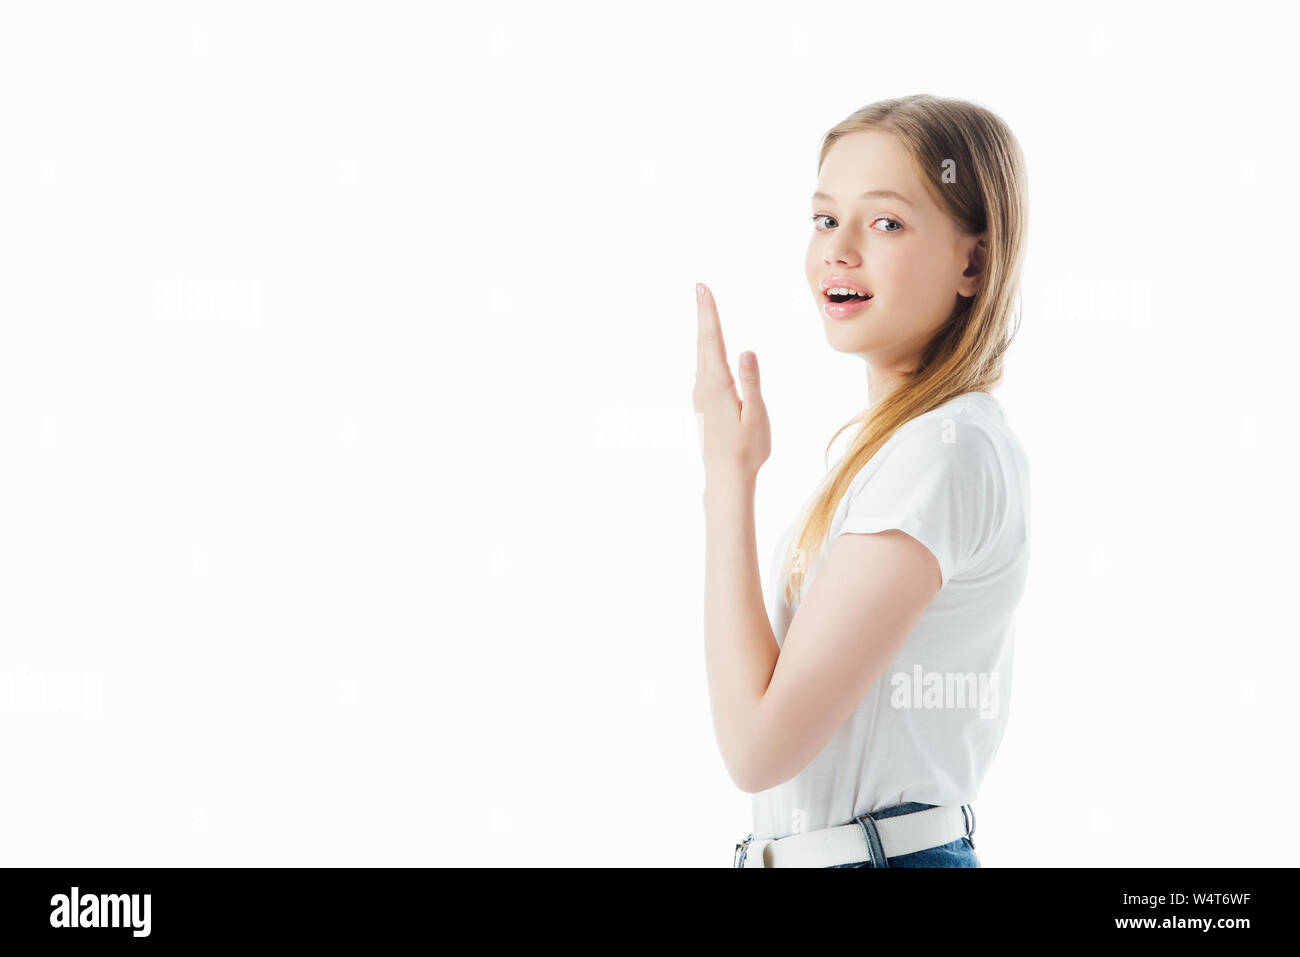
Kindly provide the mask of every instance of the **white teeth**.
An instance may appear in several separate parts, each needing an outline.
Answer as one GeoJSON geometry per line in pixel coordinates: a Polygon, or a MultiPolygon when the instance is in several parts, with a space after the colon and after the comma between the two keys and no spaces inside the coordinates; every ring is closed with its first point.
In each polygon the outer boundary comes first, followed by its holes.
{"type": "Polygon", "coordinates": [[[831,287],[826,290],[826,294],[831,295],[855,295],[863,298],[867,298],[866,294],[857,291],[842,287],[831,287]]]}

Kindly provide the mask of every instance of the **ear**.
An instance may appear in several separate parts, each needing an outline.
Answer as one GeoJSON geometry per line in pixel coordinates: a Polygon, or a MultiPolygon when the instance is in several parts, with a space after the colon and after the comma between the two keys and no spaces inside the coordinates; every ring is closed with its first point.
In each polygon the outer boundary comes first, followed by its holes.
{"type": "Polygon", "coordinates": [[[981,287],[987,262],[988,249],[987,242],[987,231],[967,240],[967,267],[963,273],[957,289],[958,295],[968,298],[974,297],[981,287]]]}

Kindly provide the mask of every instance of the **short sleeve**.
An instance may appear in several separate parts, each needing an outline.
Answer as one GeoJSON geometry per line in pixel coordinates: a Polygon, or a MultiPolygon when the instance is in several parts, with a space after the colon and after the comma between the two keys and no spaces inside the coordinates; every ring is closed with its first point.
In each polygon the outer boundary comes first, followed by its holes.
{"type": "Polygon", "coordinates": [[[900,529],[925,546],[937,558],[944,587],[952,576],[967,569],[993,539],[999,520],[1001,474],[993,441],[977,428],[962,428],[958,440],[948,442],[940,429],[927,423],[898,436],[898,441],[881,449],[885,457],[877,467],[875,457],[864,466],[865,482],[851,484],[845,519],[837,534],[866,533],[900,529]]]}

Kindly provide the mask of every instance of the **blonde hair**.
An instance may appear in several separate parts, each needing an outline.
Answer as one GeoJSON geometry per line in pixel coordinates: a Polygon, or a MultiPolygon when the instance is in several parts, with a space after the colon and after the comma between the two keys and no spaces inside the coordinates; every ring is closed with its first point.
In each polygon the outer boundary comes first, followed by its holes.
{"type": "Polygon", "coordinates": [[[893,134],[908,153],[928,193],[965,235],[986,233],[987,253],[980,287],[972,298],[960,297],[954,311],[924,349],[917,368],[905,372],[901,384],[875,406],[860,413],[835,432],[827,446],[827,454],[840,433],[861,422],[837,467],[827,475],[805,509],[785,557],[782,581],[787,604],[803,593],[808,556],[821,551],[837,507],[855,476],[900,426],[955,397],[971,391],[991,391],[1003,378],[1003,357],[1019,329],[1020,313],[1011,327],[1012,304],[1017,299],[1027,226],[1027,180],[1022,149],[1006,124],[988,109],[970,102],[921,94],[880,101],[857,110],[824,135],[818,162],[819,173],[832,146],[845,134],[873,130],[893,134]],[[952,183],[942,180],[946,168],[956,172],[952,183]]]}

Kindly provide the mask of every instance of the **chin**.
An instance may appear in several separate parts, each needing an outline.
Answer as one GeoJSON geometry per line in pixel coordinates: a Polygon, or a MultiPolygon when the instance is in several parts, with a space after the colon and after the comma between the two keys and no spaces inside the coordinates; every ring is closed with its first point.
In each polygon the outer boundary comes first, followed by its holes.
{"type": "Polygon", "coordinates": [[[874,351],[879,347],[879,343],[874,342],[872,337],[866,334],[861,330],[854,330],[847,328],[848,323],[843,320],[832,320],[826,319],[826,336],[828,343],[835,351],[845,354],[857,354],[874,351]]]}

